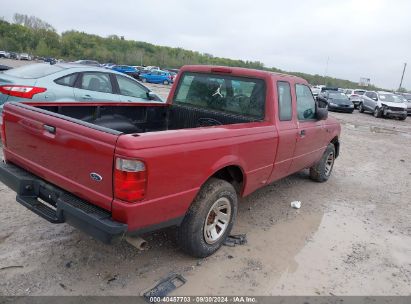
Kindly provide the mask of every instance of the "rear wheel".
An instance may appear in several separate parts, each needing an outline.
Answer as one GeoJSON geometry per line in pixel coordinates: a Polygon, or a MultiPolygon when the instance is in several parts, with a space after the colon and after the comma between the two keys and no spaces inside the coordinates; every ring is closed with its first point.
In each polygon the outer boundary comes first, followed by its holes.
{"type": "Polygon", "coordinates": [[[237,212],[237,194],[233,186],[226,181],[212,177],[202,188],[188,211],[178,231],[178,239],[181,249],[188,254],[197,257],[206,257],[217,251],[221,246],[229,234],[235,221],[237,212]]]}
{"type": "Polygon", "coordinates": [[[364,113],[364,108],[362,103],[361,102],[358,106],[358,109],[360,113],[364,113]]]}
{"type": "Polygon", "coordinates": [[[142,82],[145,83],[147,83],[147,79],[146,78],[142,78],[142,82]]]}
{"type": "Polygon", "coordinates": [[[327,181],[331,174],[333,167],[335,159],[335,147],[334,145],[330,143],[327,147],[321,159],[317,164],[310,168],[310,178],[315,181],[319,182],[323,182],[327,181]]]}
{"type": "Polygon", "coordinates": [[[168,80],[164,80],[163,83],[164,85],[168,85],[169,83],[169,81],[168,80]]]}

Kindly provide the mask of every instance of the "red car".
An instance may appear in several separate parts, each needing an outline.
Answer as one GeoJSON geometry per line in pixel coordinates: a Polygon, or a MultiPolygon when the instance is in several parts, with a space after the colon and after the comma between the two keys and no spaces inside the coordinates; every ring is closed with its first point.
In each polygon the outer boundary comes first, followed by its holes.
{"type": "Polygon", "coordinates": [[[214,253],[222,244],[230,232],[236,218],[239,197],[243,197],[266,185],[308,167],[312,179],[320,182],[327,181],[340,148],[340,125],[335,119],[328,117],[327,110],[317,107],[307,82],[297,77],[249,69],[209,66],[185,66],[180,71],[166,103],[37,103],[6,103],[3,112],[2,137],[5,162],[0,166],[0,180],[17,192],[17,201],[44,218],[55,223],[66,222],[105,242],[109,242],[127,235],[136,235],[174,225],[179,226],[178,238],[182,249],[193,256],[204,257],[214,253]]]}

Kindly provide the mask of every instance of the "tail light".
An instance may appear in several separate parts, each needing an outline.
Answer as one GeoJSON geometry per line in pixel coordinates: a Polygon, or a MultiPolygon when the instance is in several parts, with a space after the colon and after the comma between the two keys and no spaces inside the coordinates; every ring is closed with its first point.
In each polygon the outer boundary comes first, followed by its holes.
{"type": "Polygon", "coordinates": [[[1,139],[3,146],[6,146],[6,141],[5,130],[4,117],[4,113],[3,111],[0,117],[0,121],[1,125],[0,128],[1,126],[0,133],[1,139]]]}
{"type": "Polygon", "coordinates": [[[147,180],[147,172],[146,167],[144,162],[137,160],[133,160],[118,158],[116,158],[114,174],[114,194],[115,198],[128,202],[135,202],[144,198],[146,190],[147,180]]]}
{"type": "Polygon", "coordinates": [[[29,86],[15,85],[4,85],[0,86],[0,92],[6,95],[8,95],[23,98],[32,99],[35,94],[42,93],[46,91],[47,89],[45,88],[29,86]]]}

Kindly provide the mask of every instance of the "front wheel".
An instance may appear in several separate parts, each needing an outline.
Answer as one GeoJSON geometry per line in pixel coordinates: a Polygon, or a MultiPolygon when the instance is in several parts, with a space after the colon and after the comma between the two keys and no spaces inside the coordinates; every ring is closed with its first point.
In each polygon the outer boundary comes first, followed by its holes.
{"type": "Polygon", "coordinates": [[[360,113],[364,113],[364,108],[362,103],[361,102],[358,106],[358,109],[360,113]]]}
{"type": "Polygon", "coordinates": [[[330,143],[327,147],[321,159],[320,160],[317,164],[310,168],[310,178],[315,181],[320,182],[324,182],[328,180],[331,174],[333,167],[335,159],[335,147],[334,145],[330,143]]]}
{"type": "Polygon", "coordinates": [[[237,212],[237,194],[233,186],[226,181],[216,178],[212,178],[204,184],[193,203],[189,209],[178,231],[178,239],[181,249],[186,253],[195,257],[206,257],[217,251],[222,245],[231,231],[233,225],[235,221],[237,212]]]}
{"type": "Polygon", "coordinates": [[[374,110],[374,114],[373,112],[374,117],[379,118],[381,118],[382,114],[380,108],[378,107],[377,106],[374,110]]]}

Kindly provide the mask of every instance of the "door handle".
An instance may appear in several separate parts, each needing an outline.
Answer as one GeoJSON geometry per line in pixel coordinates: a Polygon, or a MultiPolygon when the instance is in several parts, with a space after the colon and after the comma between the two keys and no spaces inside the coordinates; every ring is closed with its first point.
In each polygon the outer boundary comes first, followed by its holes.
{"type": "Polygon", "coordinates": [[[43,129],[52,134],[55,134],[56,132],[56,127],[44,124],[43,127],[43,129]]]}
{"type": "Polygon", "coordinates": [[[92,96],[87,94],[85,96],[84,94],[82,98],[85,99],[92,99],[92,96]]]}

